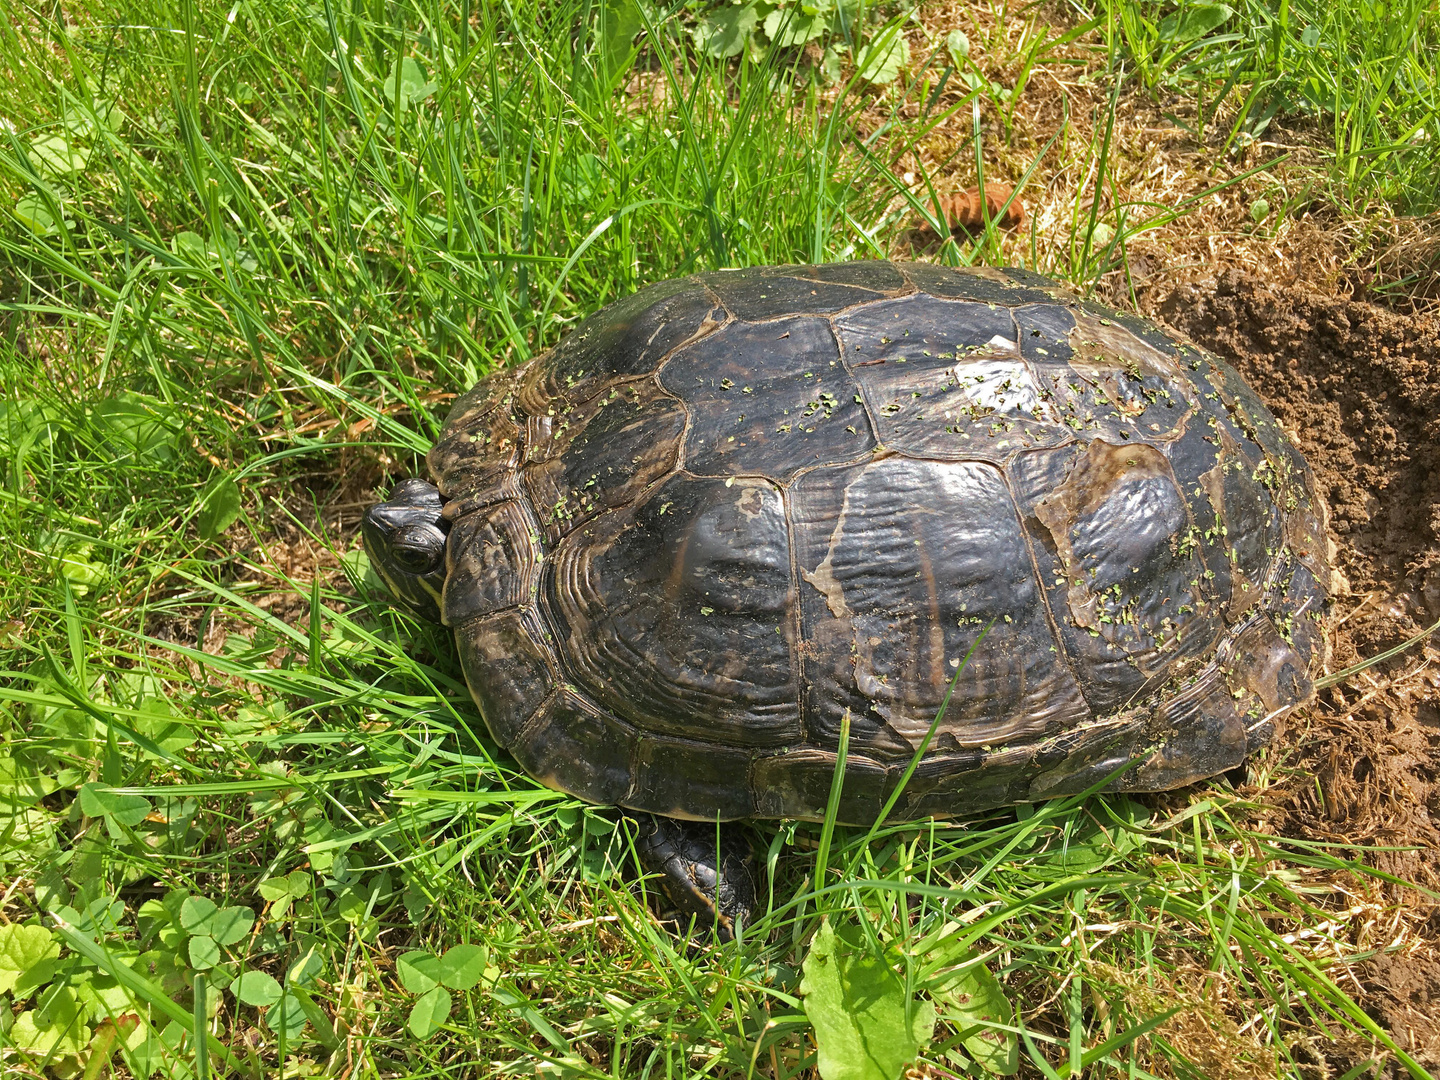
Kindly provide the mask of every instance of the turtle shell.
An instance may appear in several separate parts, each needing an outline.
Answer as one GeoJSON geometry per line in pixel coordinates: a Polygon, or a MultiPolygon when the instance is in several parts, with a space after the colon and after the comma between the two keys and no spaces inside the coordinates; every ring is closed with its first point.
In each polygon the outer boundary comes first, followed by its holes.
{"type": "Polygon", "coordinates": [[[1225,363],[1147,322],[1079,300],[1034,273],[867,262],[701,274],[649,287],[594,314],[545,356],[488,378],[457,400],[428,462],[451,519],[443,618],[455,630],[466,678],[492,734],[535,778],[587,800],[693,819],[823,816],[841,741],[848,748],[840,819],[872,821],[919,752],[893,816],[953,815],[1089,789],[1165,790],[1232,768],[1273,736],[1275,719],[1311,695],[1327,582],[1324,512],[1306,464],[1266,407],[1225,363]]]}

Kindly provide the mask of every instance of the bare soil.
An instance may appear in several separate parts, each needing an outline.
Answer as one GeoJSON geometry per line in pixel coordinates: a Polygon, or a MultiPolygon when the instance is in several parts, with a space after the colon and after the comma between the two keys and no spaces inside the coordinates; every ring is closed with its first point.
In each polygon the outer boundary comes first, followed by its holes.
{"type": "MultiPolygon", "coordinates": [[[[1397,645],[1440,619],[1440,318],[1398,314],[1375,305],[1325,296],[1298,285],[1272,286],[1232,269],[1207,282],[1141,291],[1141,308],[1233,363],[1271,407],[1305,453],[1329,508],[1334,564],[1344,578],[1334,599],[1331,668],[1338,670],[1397,645]]],[[[1351,946],[1382,951],[1353,967],[1348,989],[1364,1009],[1424,1066],[1440,1066],[1440,903],[1440,638],[1439,634],[1406,653],[1325,690],[1278,736],[1269,769],[1252,770],[1252,794],[1262,807],[1255,824],[1278,836],[1354,845],[1367,864],[1422,888],[1386,884],[1376,895],[1354,898],[1342,921],[1351,946]]],[[[1356,1049],[1317,1042],[1307,1048],[1320,1074],[1349,1069],[1356,1049]]]]}

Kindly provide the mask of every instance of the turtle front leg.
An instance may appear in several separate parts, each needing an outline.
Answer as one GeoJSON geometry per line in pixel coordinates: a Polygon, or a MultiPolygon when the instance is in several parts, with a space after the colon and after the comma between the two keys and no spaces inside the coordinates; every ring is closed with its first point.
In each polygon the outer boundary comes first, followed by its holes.
{"type": "Polygon", "coordinates": [[[362,518],[362,533],[365,549],[373,565],[394,596],[418,615],[432,622],[441,623],[441,598],[446,572],[445,555],[449,524],[442,516],[443,499],[435,485],[413,477],[396,485],[387,501],[371,506],[362,518]]]}
{"type": "Polygon", "coordinates": [[[737,926],[749,924],[757,900],[752,853],[742,833],[733,825],[721,825],[718,853],[716,844],[717,830],[715,823],[686,821],[650,815],[637,815],[641,830],[637,848],[644,870],[660,874],[663,889],[682,916],[695,916],[701,925],[716,925],[723,940],[733,939],[737,926]]]}

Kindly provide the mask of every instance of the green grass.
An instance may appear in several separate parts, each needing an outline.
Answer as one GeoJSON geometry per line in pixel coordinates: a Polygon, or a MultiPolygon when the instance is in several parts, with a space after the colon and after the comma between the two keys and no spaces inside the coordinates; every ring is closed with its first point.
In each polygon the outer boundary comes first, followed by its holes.
{"type": "MultiPolygon", "coordinates": [[[[1363,217],[1379,205],[1401,214],[1425,215],[1440,207],[1440,78],[1433,60],[1440,48],[1440,12],[1432,0],[1317,2],[1313,0],[1238,0],[1233,6],[1207,0],[1167,3],[1102,0],[1091,7],[1100,16],[1112,58],[1124,58],[1147,89],[1195,100],[1193,114],[1184,123],[1203,142],[1208,131],[1224,152],[1238,153],[1275,134],[1280,121],[1317,132],[1316,144],[1326,152],[1329,195],[1363,217]]],[[[1308,191],[1297,199],[1307,202],[1314,196],[1308,191]]]]}
{"type": "MultiPolygon", "coordinates": [[[[457,9],[433,3],[102,4],[39,10],[0,0],[0,208],[0,477],[0,631],[7,644],[0,695],[0,987],[2,1067],[69,1077],[105,1058],[135,1075],[804,1076],[815,1060],[799,970],[822,917],[892,975],[885,992],[911,1012],[931,1002],[939,1020],[923,1058],[959,1076],[1018,1054],[1028,1075],[1198,1076],[1247,1067],[1296,1075],[1322,1052],[1358,1078],[1369,1061],[1423,1075],[1344,991],[1343,963],[1384,945],[1356,935],[1355,904],[1388,911],[1387,881],[1352,850],[1266,837],[1222,781],[1186,800],[1073,799],[966,823],[855,830],[761,822],[750,831],[773,882],[764,918],[738,944],[684,943],[648,915],[625,825],[534,784],[494,749],[464,688],[449,638],[391,609],[352,541],[359,507],[391,478],[415,473],[452,395],[492,368],[543,350],[586,312],[649,281],[693,269],[881,255],[898,221],[890,167],[949,110],[965,118],[984,88],[936,106],[945,50],[905,89],[825,91],[783,52],[757,64],[699,62],[672,23],[656,24],[635,70],[594,6],[529,3],[457,9]],[[483,946],[444,990],[423,957],[463,943],[483,946]],[[1000,999],[984,1017],[966,994],[1000,999]]],[[[1048,268],[1085,283],[1099,266],[1082,216],[1072,261],[1048,268]]],[[[991,233],[956,259],[1025,259],[991,233]]],[[[1258,775],[1285,776],[1284,755],[1270,756],[1258,775]]],[[[1353,160],[1411,162],[1400,150],[1353,160]]]]}

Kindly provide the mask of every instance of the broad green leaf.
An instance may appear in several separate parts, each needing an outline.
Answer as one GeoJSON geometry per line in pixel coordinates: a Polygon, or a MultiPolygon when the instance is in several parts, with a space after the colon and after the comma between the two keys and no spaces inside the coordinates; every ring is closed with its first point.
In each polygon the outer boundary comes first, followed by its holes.
{"type": "Polygon", "coordinates": [[[1205,3],[1183,8],[1161,20],[1158,31],[1161,39],[1169,42],[1184,43],[1200,39],[1224,24],[1234,13],[1232,8],[1222,3],[1205,3]]]}
{"type": "Polygon", "coordinates": [[[305,1013],[303,1005],[293,994],[285,993],[275,1005],[266,1010],[264,1019],[268,1027],[277,1033],[282,1030],[291,1035],[300,1032],[305,1023],[305,1013]]]}
{"type": "Polygon", "coordinates": [[[89,1042],[90,1033],[79,1014],[64,1022],[47,1024],[42,1022],[35,1010],[23,1012],[15,1020],[7,1036],[7,1041],[17,1048],[36,1056],[53,1058],[79,1054],[89,1042]]]}
{"type": "Polygon", "coordinates": [[[398,87],[400,109],[404,110],[430,96],[437,88],[436,84],[428,80],[426,71],[419,61],[407,56],[401,59],[398,72],[392,71],[385,79],[382,85],[383,97],[387,103],[395,101],[398,87]]]}
{"type": "Polygon", "coordinates": [[[88,160],[89,150],[60,135],[51,135],[36,139],[31,145],[30,150],[31,154],[45,170],[53,175],[63,175],[75,173],[84,168],[88,160]]]}
{"type": "Polygon", "coordinates": [[[312,890],[312,879],[310,874],[304,871],[294,871],[289,874],[262,881],[257,888],[262,897],[271,903],[269,914],[270,919],[278,919],[284,917],[295,899],[308,897],[312,890]]]}
{"type": "Polygon", "coordinates": [[[421,1039],[427,1038],[437,1031],[449,1016],[452,1005],[451,995],[443,988],[436,986],[417,999],[409,1015],[407,1026],[414,1036],[421,1039]]]}
{"type": "Polygon", "coordinates": [[[286,976],[287,985],[294,987],[304,987],[310,984],[323,972],[325,965],[324,958],[312,947],[301,958],[291,965],[286,976]]]}
{"type": "Polygon", "coordinates": [[[103,785],[88,782],[80,788],[79,799],[81,810],[90,817],[109,817],[126,826],[134,826],[144,820],[152,811],[151,803],[143,796],[118,794],[103,790],[103,785]]]}
{"type": "Polygon", "coordinates": [[[203,896],[186,896],[183,901],[180,910],[180,921],[183,928],[190,933],[207,933],[211,918],[220,910],[214,902],[203,896]]]}
{"type": "Polygon", "coordinates": [[[289,874],[267,879],[259,884],[257,888],[261,896],[272,903],[285,897],[295,897],[308,895],[311,890],[311,877],[306,871],[295,871],[289,874]]]}
{"type": "Polygon", "coordinates": [[[716,59],[725,59],[741,53],[759,21],[759,14],[755,3],[726,4],[712,10],[703,17],[692,31],[692,36],[698,49],[706,55],[716,59]]]}
{"type": "Polygon", "coordinates": [[[1308,48],[1314,48],[1319,44],[1320,38],[1320,32],[1317,26],[1307,26],[1300,36],[1301,44],[1308,48]]]}
{"type": "MultiPolygon", "coordinates": [[[[135,392],[128,391],[96,403],[89,411],[89,419],[104,435],[115,453],[154,465],[164,465],[173,462],[176,456],[176,442],[181,430],[172,407],[163,401],[135,392]]],[[[112,463],[117,467],[131,466],[134,462],[118,458],[112,463]]]]}
{"type": "Polygon", "coordinates": [[[897,1080],[934,1033],[935,1014],[933,1004],[907,998],[903,984],[883,957],[874,955],[860,928],[851,926],[834,931],[826,917],[815,936],[803,964],[802,990],[806,1015],[814,1027],[819,1073],[823,1080],[897,1080]]]}
{"type": "Polygon", "coordinates": [[[236,944],[248,934],[255,920],[254,912],[250,908],[241,906],[231,906],[219,910],[209,921],[209,932],[221,946],[230,946],[236,944]]]}
{"type": "Polygon", "coordinates": [[[203,540],[210,541],[219,536],[240,516],[241,500],[240,490],[233,480],[226,476],[211,482],[202,497],[202,504],[196,520],[197,530],[203,540]]]}
{"type": "Polygon", "coordinates": [[[829,12],[806,13],[801,5],[792,5],[775,9],[767,15],[763,25],[764,31],[774,45],[785,48],[803,45],[818,38],[827,30],[830,21],[829,12]]]}
{"type": "Polygon", "coordinates": [[[896,30],[887,34],[883,34],[861,51],[857,59],[857,67],[860,78],[874,85],[886,85],[895,79],[910,61],[910,51],[908,41],[896,30]]]}
{"type": "Polygon", "coordinates": [[[178,232],[171,240],[171,248],[172,252],[189,260],[192,264],[201,265],[208,263],[210,259],[209,249],[203,237],[192,231],[186,231],[178,232]]]}
{"type": "Polygon", "coordinates": [[[260,1007],[269,1007],[279,1001],[283,994],[280,984],[270,975],[263,972],[250,970],[243,972],[231,987],[236,998],[244,1004],[260,1007]]]}
{"type": "Polygon", "coordinates": [[[1019,1067],[1018,1042],[1014,1034],[990,1025],[1014,1026],[1014,1008],[999,982],[976,956],[967,950],[953,959],[959,970],[943,973],[930,988],[931,995],[941,1003],[942,1013],[960,1033],[967,1052],[989,1073],[1011,1076],[1019,1067]]]}
{"type": "Polygon", "coordinates": [[[177,715],[169,702],[160,697],[144,697],[137,706],[138,715],[133,722],[135,728],[166,752],[174,754],[187,748],[195,742],[197,737],[193,729],[177,715]]]}
{"type": "Polygon", "coordinates": [[[440,957],[436,969],[436,976],[443,985],[458,991],[466,991],[478,984],[485,975],[488,964],[488,950],[482,946],[468,943],[453,946],[440,957]]]}
{"type": "Polygon", "coordinates": [[[957,67],[962,66],[964,61],[968,58],[970,50],[970,42],[963,30],[956,28],[949,33],[946,38],[946,44],[953,64],[957,67]]]}
{"type": "Polygon", "coordinates": [[[188,944],[188,955],[192,966],[198,970],[206,970],[220,962],[221,956],[220,948],[215,939],[208,935],[200,934],[191,938],[188,944]]]}
{"type": "Polygon", "coordinates": [[[599,7],[599,20],[598,31],[602,77],[612,84],[618,80],[628,68],[631,58],[633,41],[644,25],[639,3],[635,0],[603,0],[599,7]]]}
{"type": "Polygon", "coordinates": [[[401,955],[396,962],[397,977],[406,990],[414,994],[424,994],[435,988],[441,982],[439,958],[425,951],[415,950],[401,955]]]}
{"type": "Polygon", "coordinates": [[[33,232],[41,236],[55,235],[58,231],[54,218],[42,198],[33,194],[25,194],[18,198],[13,210],[14,215],[33,232]]]}
{"type": "Polygon", "coordinates": [[[49,930],[42,926],[11,924],[0,926],[0,994],[12,990],[20,977],[43,963],[59,956],[60,947],[49,930]]]}

